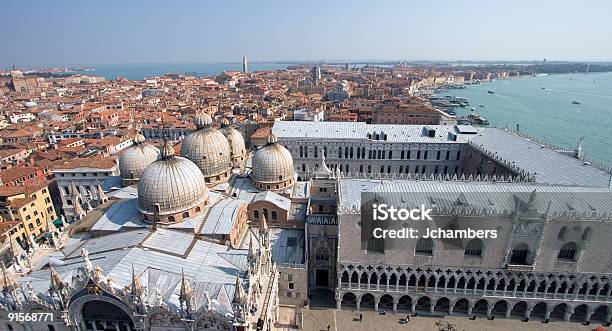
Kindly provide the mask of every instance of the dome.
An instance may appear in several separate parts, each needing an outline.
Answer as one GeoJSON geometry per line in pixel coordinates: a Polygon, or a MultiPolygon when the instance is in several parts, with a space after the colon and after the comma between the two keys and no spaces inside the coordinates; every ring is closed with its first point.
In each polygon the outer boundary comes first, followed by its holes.
{"type": "Polygon", "coordinates": [[[132,185],[138,181],[142,173],[147,166],[160,158],[160,153],[158,149],[151,145],[143,143],[145,139],[139,132],[132,141],[134,141],[134,145],[124,150],[119,159],[119,167],[123,185],[126,186],[132,185]]]}
{"type": "Polygon", "coordinates": [[[292,185],[294,182],[294,173],[293,160],[291,154],[286,148],[279,144],[276,136],[272,133],[268,138],[267,145],[257,150],[254,154],[252,161],[252,167],[251,178],[255,187],[262,189],[273,190],[279,190],[292,185]]]}
{"type": "Polygon", "coordinates": [[[197,128],[195,131],[186,136],[181,146],[180,152],[181,156],[185,157],[194,162],[200,169],[207,183],[216,183],[228,178],[231,167],[231,150],[228,141],[222,133],[211,126],[212,120],[208,114],[202,112],[196,116],[194,122],[197,128]]]}
{"type": "Polygon", "coordinates": [[[222,130],[221,131],[228,141],[230,147],[232,164],[239,164],[245,159],[246,155],[246,150],[244,138],[240,132],[234,128],[230,126],[228,119],[224,119],[221,123],[222,130]]]}
{"type": "Polygon", "coordinates": [[[192,162],[186,158],[175,156],[172,144],[166,141],[161,150],[161,159],[150,164],[141,175],[138,186],[139,210],[146,220],[153,221],[157,216],[157,221],[161,223],[172,223],[190,217],[203,210],[208,200],[208,191],[206,187],[204,177],[198,167],[192,162]]]}

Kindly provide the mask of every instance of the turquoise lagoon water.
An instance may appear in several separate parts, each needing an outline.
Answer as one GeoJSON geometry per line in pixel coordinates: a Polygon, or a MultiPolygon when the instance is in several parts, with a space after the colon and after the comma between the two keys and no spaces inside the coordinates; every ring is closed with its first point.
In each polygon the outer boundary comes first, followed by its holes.
{"type": "Polygon", "coordinates": [[[471,112],[482,116],[488,119],[492,126],[516,128],[519,123],[521,131],[557,145],[570,147],[576,145],[580,136],[584,136],[583,148],[589,156],[612,165],[612,73],[598,73],[586,74],[580,73],[513,78],[506,80],[498,80],[477,85],[471,85],[464,89],[445,91],[440,95],[452,95],[469,98],[470,105],[464,108],[456,108],[457,116],[466,115],[471,112]],[[496,92],[493,94],[488,93],[489,89],[496,92]],[[580,102],[578,106],[573,101],[580,102]],[[470,111],[473,106],[475,111],[470,111]]]}

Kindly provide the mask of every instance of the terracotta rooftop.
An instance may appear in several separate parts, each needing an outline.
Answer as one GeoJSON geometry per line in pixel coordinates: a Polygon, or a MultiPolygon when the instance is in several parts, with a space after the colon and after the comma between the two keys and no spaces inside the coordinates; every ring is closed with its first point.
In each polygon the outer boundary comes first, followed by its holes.
{"type": "Polygon", "coordinates": [[[112,168],[116,166],[116,162],[114,158],[98,157],[84,158],[79,158],[68,161],[62,164],[56,166],[54,170],[66,170],[80,168],[87,168],[108,169],[112,168]]]}

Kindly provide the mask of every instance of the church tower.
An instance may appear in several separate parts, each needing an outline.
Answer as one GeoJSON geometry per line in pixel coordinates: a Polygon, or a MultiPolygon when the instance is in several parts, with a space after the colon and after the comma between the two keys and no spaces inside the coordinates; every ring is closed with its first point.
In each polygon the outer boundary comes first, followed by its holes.
{"type": "Polygon", "coordinates": [[[246,74],[248,73],[248,62],[246,54],[244,54],[242,60],[242,72],[246,74]]]}

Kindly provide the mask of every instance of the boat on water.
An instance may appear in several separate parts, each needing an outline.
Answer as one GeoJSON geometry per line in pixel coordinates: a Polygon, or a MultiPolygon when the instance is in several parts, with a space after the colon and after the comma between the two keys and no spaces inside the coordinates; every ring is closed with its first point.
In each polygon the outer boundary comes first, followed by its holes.
{"type": "Polygon", "coordinates": [[[541,87],[541,89],[545,90],[546,88],[545,87],[541,87]]]}
{"type": "Polygon", "coordinates": [[[581,103],[577,101],[572,101],[572,104],[576,105],[580,105],[581,103]]]}
{"type": "Polygon", "coordinates": [[[476,114],[471,114],[467,116],[467,120],[468,118],[473,124],[482,125],[489,125],[489,121],[486,118],[476,114]]]}
{"type": "Polygon", "coordinates": [[[483,108],[487,108],[486,107],[485,105],[479,105],[479,107],[483,108]]]}
{"type": "Polygon", "coordinates": [[[488,92],[486,93],[493,94],[496,92],[492,90],[488,90],[488,92]]]}
{"type": "Polygon", "coordinates": [[[470,110],[472,111],[475,111],[475,108],[473,107],[472,106],[470,110]]]}

